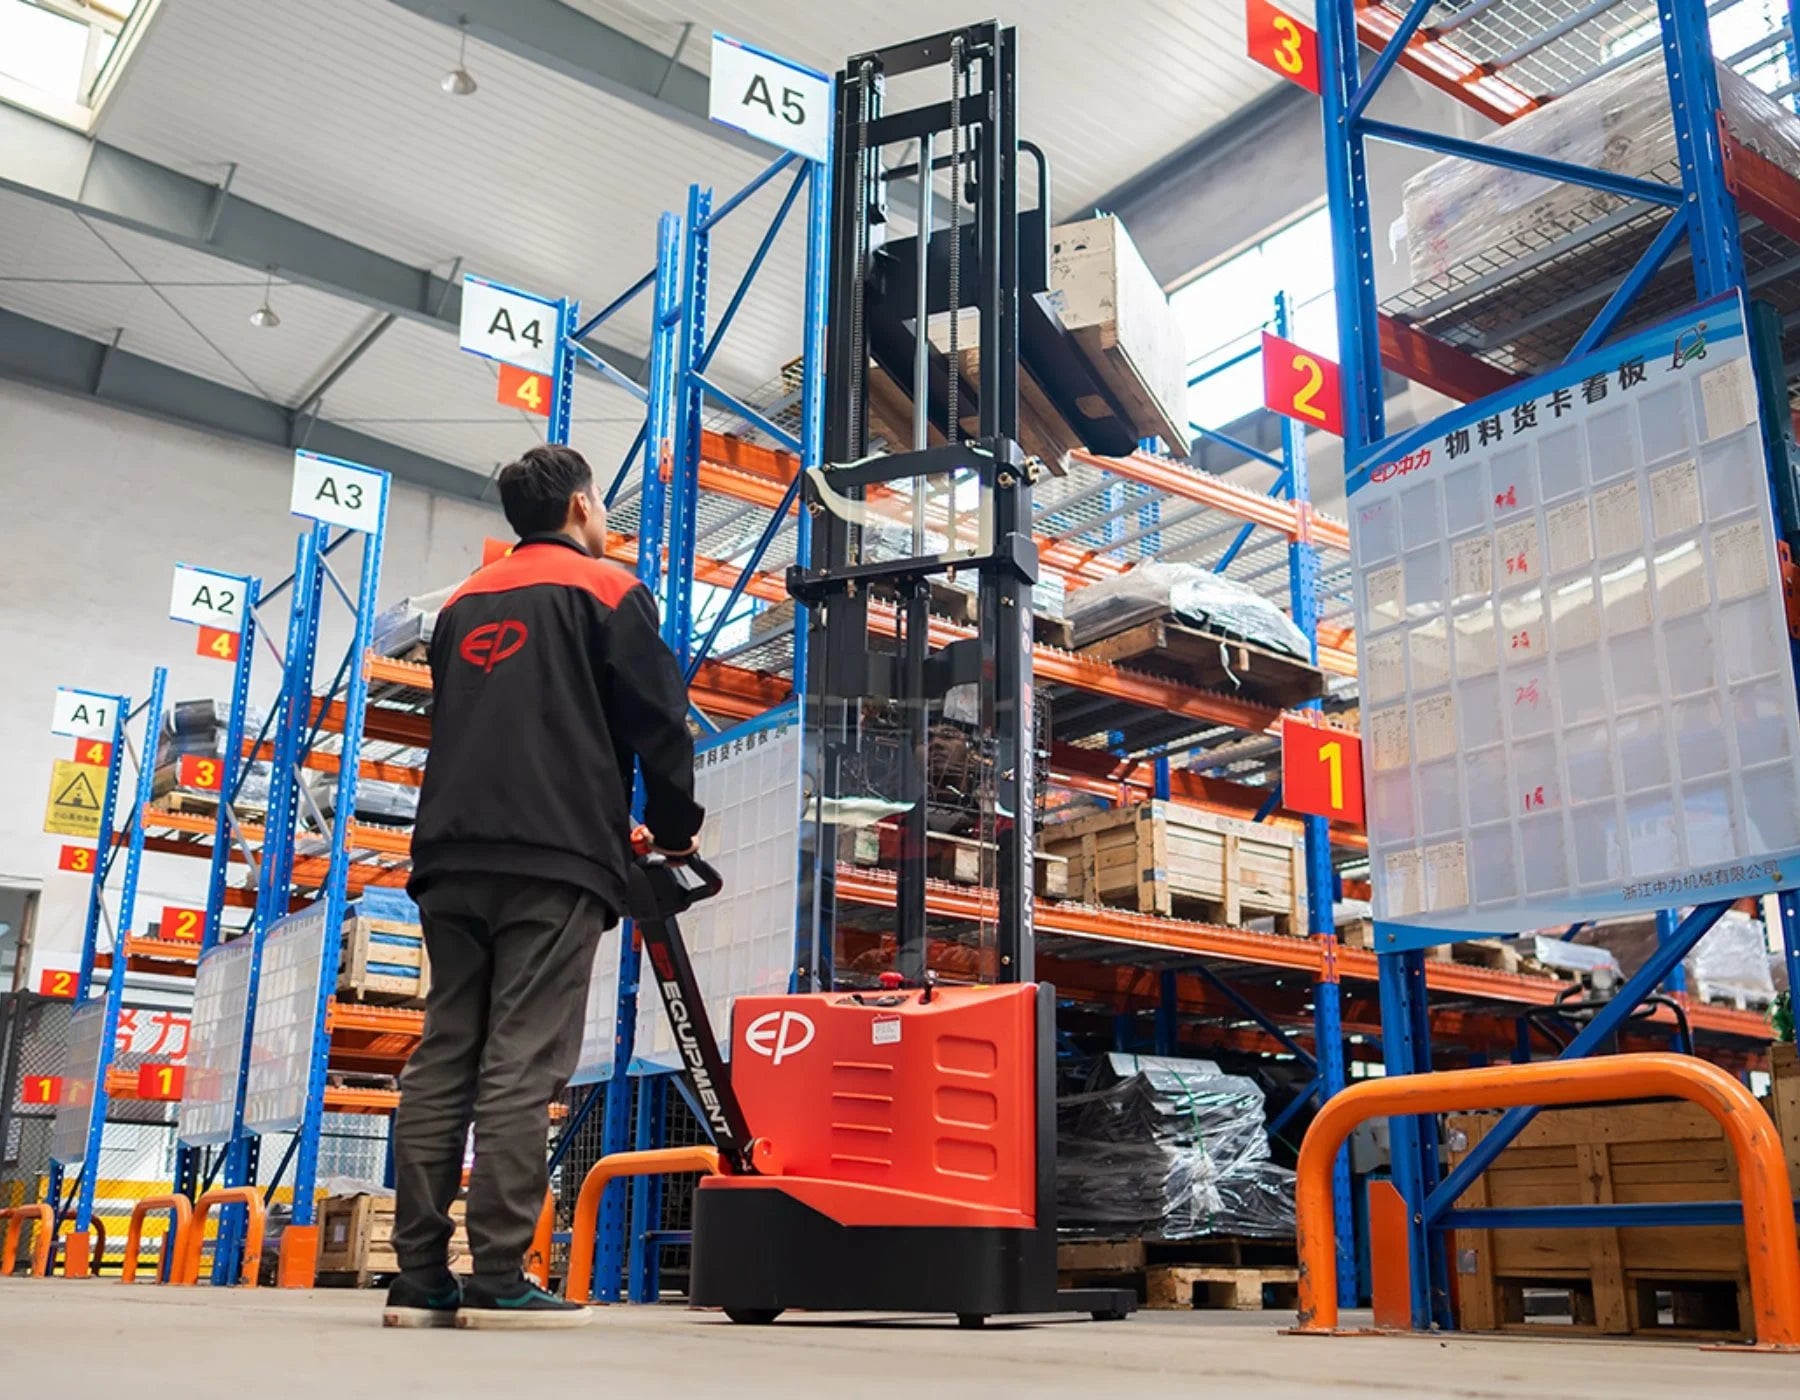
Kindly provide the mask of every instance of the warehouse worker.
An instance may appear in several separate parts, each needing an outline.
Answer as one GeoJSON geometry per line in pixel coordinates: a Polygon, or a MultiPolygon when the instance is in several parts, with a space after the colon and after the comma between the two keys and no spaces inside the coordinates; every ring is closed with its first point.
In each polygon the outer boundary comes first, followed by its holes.
{"type": "Polygon", "coordinates": [[[429,652],[434,694],[433,732],[412,845],[411,893],[419,903],[431,974],[422,1042],[405,1068],[394,1131],[397,1197],[393,1242],[402,1271],[389,1290],[383,1323],[390,1326],[541,1327],[580,1325],[589,1312],[535,1287],[521,1269],[547,1190],[548,1106],[565,1088],[578,1060],[590,972],[602,932],[616,923],[625,903],[634,759],[643,776],[645,823],[658,847],[675,860],[691,854],[704,811],[696,804],[686,690],[675,657],[660,638],[653,599],[633,575],[604,561],[605,511],[587,462],[567,446],[540,446],[500,471],[498,492],[519,544],[462,584],[437,618],[429,652]],[[461,1287],[446,1265],[470,1122],[475,1138],[466,1212],[474,1275],[461,1287]]]}

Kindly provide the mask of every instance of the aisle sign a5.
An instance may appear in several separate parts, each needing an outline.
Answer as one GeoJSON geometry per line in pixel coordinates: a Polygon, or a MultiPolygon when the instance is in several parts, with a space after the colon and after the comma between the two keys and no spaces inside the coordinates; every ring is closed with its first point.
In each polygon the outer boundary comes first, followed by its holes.
{"type": "Polygon", "coordinates": [[[378,529],[382,521],[387,476],[385,472],[310,452],[298,451],[295,455],[295,467],[290,508],[292,513],[349,529],[372,533],[378,529]]]}
{"type": "Polygon", "coordinates": [[[551,415],[554,393],[550,376],[524,370],[510,364],[503,363],[499,366],[497,400],[502,405],[547,417],[551,415]]]}
{"type": "Polygon", "coordinates": [[[1265,408],[1342,437],[1343,430],[1339,366],[1335,362],[1284,339],[1264,331],[1262,338],[1262,350],[1265,408]]]}
{"type": "Polygon", "coordinates": [[[1365,817],[1361,736],[1349,731],[1323,726],[1287,715],[1282,722],[1282,806],[1291,811],[1361,825],[1365,817]]]}
{"type": "Polygon", "coordinates": [[[1246,0],[1247,55],[1257,62],[1317,95],[1320,91],[1317,31],[1265,0],[1246,0]]]}
{"type": "Polygon", "coordinates": [[[79,738],[112,739],[119,701],[116,696],[59,686],[55,696],[51,729],[53,734],[79,738]]]}
{"type": "Polygon", "coordinates": [[[562,308],[557,301],[516,290],[472,275],[464,275],[460,319],[460,345],[463,350],[537,374],[552,375],[555,371],[562,308]]]}
{"type": "Polygon", "coordinates": [[[715,32],[712,45],[709,94],[709,116],[715,121],[817,162],[828,157],[833,116],[832,81],[827,75],[715,32]]]}
{"type": "Polygon", "coordinates": [[[243,623],[246,587],[242,577],[177,563],[174,571],[170,607],[170,619],[231,632],[241,631],[243,623]]]}

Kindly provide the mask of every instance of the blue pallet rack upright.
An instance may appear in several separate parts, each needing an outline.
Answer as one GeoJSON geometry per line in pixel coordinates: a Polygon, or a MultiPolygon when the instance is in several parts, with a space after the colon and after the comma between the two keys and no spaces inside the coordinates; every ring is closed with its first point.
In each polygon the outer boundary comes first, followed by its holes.
{"type": "MultiPolygon", "coordinates": [[[[1668,82],[1680,184],[1665,184],[1401,126],[1370,116],[1370,101],[1423,33],[1432,0],[1412,0],[1365,75],[1358,54],[1357,0],[1322,0],[1318,8],[1326,186],[1332,224],[1347,469],[1374,460],[1386,434],[1381,319],[1378,305],[1365,143],[1376,139],[1600,190],[1672,210],[1657,236],[1612,289],[1592,321],[1566,353],[1572,358],[1597,347],[1619,328],[1682,238],[1688,240],[1694,301],[1747,291],[1738,212],[1729,182],[1706,0],[1665,0],[1654,13],[1668,82]]],[[[1453,1325],[1442,1230],[1459,1223],[1492,1227],[1534,1224],[1533,1211],[1458,1212],[1454,1201],[1529,1120],[1531,1110],[1512,1110],[1450,1174],[1441,1180],[1435,1119],[1395,1119],[1391,1134],[1395,1184],[1410,1208],[1411,1317],[1414,1327],[1453,1325]]],[[[1381,953],[1379,982],[1386,1071],[1393,1076],[1432,1068],[1424,951],[1381,953]]],[[[1593,1054],[1671,973],[1728,906],[1716,903],[1698,905],[1677,921],[1647,963],[1562,1051],[1564,1058],[1593,1054]]],[[[1516,48],[1520,55],[1541,50],[1609,8],[1560,0],[1548,7],[1533,5],[1524,28],[1541,34],[1516,48]]],[[[1789,968],[1795,967],[1799,905],[1790,893],[1780,900],[1789,968]]],[[[1694,1223],[1693,1209],[1669,1205],[1646,1224],[1694,1223]]],[[[1476,79],[1511,82],[1503,57],[1477,69],[1476,79]]],[[[1785,449],[1770,445],[1771,478],[1786,475],[1785,449]]],[[[1765,420],[1787,424],[1787,405],[1766,402],[1765,420]]],[[[1494,0],[1480,0],[1458,16],[1488,9],[1494,0]]],[[[1782,533],[1791,534],[1800,522],[1781,517],[1782,533]]],[[[1781,503],[1786,484],[1775,480],[1774,497],[1781,503]]],[[[1762,367],[1765,400],[1772,366],[1762,367]]]]}
{"type": "MultiPolygon", "coordinates": [[[[129,962],[125,949],[135,923],[137,890],[145,842],[142,816],[151,802],[156,742],[161,727],[167,671],[161,667],[154,669],[148,699],[133,710],[127,696],[113,696],[113,718],[108,776],[99,819],[99,845],[89,886],[75,1013],[101,1017],[81,1156],[54,1156],[45,1199],[58,1209],[53,1242],[65,1218],[75,1226],[65,1252],[65,1273],[72,1277],[87,1276],[101,1262],[91,1243],[100,1164],[109,1104],[107,1076],[114,1059],[129,962]],[[122,826],[114,829],[126,757],[135,760],[135,789],[122,826]],[[110,963],[104,991],[94,996],[95,970],[103,928],[107,935],[110,963]],[[130,724],[142,717],[142,749],[133,748],[130,724]],[[117,911],[108,911],[108,891],[117,866],[117,911]],[[66,1200],[62,1193],[65,1168],[77,1167],[66,1200]]],[[[65,1086],[78,1076],[65,1074],[65,1086]]]]}

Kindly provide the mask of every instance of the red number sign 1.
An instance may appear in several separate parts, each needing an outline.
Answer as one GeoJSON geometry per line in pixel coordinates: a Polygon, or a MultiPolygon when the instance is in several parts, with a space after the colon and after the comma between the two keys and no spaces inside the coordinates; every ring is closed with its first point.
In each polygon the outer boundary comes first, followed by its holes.
{"type": "Polygon", "coordinates": [[[1313,724],[1287,716],[1282,723],[1282,803],[1288,810],[1359,825],[1365,820],[1361,739],[1354,733],[1313,724]]]}
{"type": "Polygon", "coordinates": [[[59,870],[89,876],[94,871],[97,852],[93,847],[79,845],[65,844],[59,848],[57,867],[59,870]]]}
{"type": "Polygon", "coordinates": [[[179,786],[203,790],[218,791],[222,784],[222,761],[214,757],[188,754],[180,756],[177,768],[177,781],[179,786]]]}
{"type": "Polygon", "coordinates": [[[112,744],[103,741],[88,738],[77,740],[74,747],[74,761],[103,767],[110,765],[112,754],[112,744]]]}
{"type": "Polygon", "coordinates": [[[200,656],[234,662],[238,659],[240,648],[240,633],[200,625],[197,630],[198,636],[196,654],[200,656]]]}
{"type": "Polygon", "coordinates": [[[553,393],[549,376],[527,371],[511,365],[500,364],[498,378],[497,401],[503,405],[547,417],[551,414],[553,393]]]}
{"type": "Polygon", "coordinates": [[[186,1067],[165,1063],[148,1062],[138,1066],[137,1095],[140,1100],[175,1101],[182,1097],[186,1067]]]}
{"type": "Polygon", "coordinates": [[[158,933],[162,939],[189,942],[200,942],[205,926],[205,914],[203,910],[177,906],[163,906],[158,933]]]}
{"type": "Polygon", "coordinates": [[[1316,95],[1321,91],[1317,35],[1313,29],[1265,0],[1246,0],[1247,52],[1252,59],[1316,95]]]}
{"type": "Polygon", "coordinates": [[[1261,338],[1266,408],[1341,437],[1343,430],[1339,367],[1335,362],[1267,332],[1261,338]]]}
{"type": "Polygon", "coordinates": [[[63,1079],[59,1076],[24,1076],[20,1082],[19,1100],[22,1105],[33,1106],[54,1105],[61,1100],[63,1079]]]}
{"type": "Polygon", "coordinates": [[[79,980],[79,973],[73,969],[47,968],[40,973],[39,992],[43,996],[62,999],[75,999],[79,980]]]}

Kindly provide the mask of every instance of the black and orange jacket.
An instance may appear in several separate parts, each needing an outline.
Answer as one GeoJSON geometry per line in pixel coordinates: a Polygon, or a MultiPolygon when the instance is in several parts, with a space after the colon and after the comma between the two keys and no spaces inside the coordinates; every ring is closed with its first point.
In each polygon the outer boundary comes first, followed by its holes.
{"type": "Polygon", "coordinates": [[[435,699],[432,738],[412,845],[414,895],[441,876],[460,873],[513,874],[566,882],[593,892],[615,915],[624,908],[634,758],[643,775],[646,822],[659,846],[684,850],[700,827],[704,812],[694,801],[693,743],[687,726],[687,695],[676,659],[659,635],[656,611],[648,591],[628,572],[592,557],[575,542],[558,534],[527,537],[514,551],[479,570],[453,594],[436,621],[429,653],[435,699]]]}

